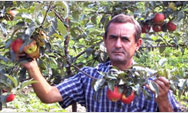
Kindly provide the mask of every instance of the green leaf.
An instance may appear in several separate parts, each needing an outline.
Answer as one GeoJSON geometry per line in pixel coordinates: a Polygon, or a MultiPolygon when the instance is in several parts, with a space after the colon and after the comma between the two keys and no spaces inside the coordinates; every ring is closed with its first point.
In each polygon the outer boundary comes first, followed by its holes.
{"type": "Polygon", "coordinates": [[[92,54],[93,50],[92,48],[87,48],[86,51],[88,57],[90,54],[92,54]]]}
{"type": "Polygon", "coordinates": [[[5,36],[8,34],[4,24],[0,23],[0,28],[3,33],[4,37],[5,36]]]}
{"type": "Polygon", "coordinates": [[[28,80],[26,81],[21,84],[21,88],[19,89],[23,89],[25,87],[37,82],[36,80],[28,80]]]}
{"type": "Polygon", "coordinates": [[[95,15],[91,17],[91,19],[92,23],[97,24],[96,18],[98,17],[95,15]]]}
{"type": "Polygon", "coordinates": [[[4,62],[8,62],[8,59],[1,55],[0,56],[0,60],[3,60],[4,62]]]}
{"type": "Polygon", "coordinates": [[[151,99],[152,97],[152,96],[147,90],[143,89],[143,93],[145,97],[146,96],[147,99],[151,99]]]}
{"type": "Polygon", "coordinates": [[[7,74],[5,74],[13,83],[15,88],[16,87],[18,86],[18,82],[17,79],[16,79],[13,77],[7,74]]]}
{"type": "Polygon", "coordinates": [[[72,11],[72,16],[74,20],[78,21],[80,12],[78,11],[72,11]]]}
{"type": "Polygon", "coordinates": [[[116,83],[114,82],[117,80],[111,80],[107,82],[108,86],[109,89],[113,91],[114,87],[116,83]]]}
{"type": "Polygon", "coordinates": [[[188,13],[188,8],[184,8],[186,9],[183,9],[183,11],[187,11],[188,13]]]}
{"type": "Polygon", "coordinates": [[[62,36],[66,36],[67,34],[67,29],[64,24],[64,23],[59,20],[58,21],[58,27],[57,27],[59,31],[64,35],[62,36]]]}
{"type": "Polygon", "coordinates": [[[166,58],[162,58],[161,60],[160,58],[159,65],[163,67],[164,65],[167,61],[167,59],[166,58]]]}
{"type": "Polygon", "coordinates": [[[160,47],[159,49],[160,53],[163,53],[166,48],[167,47],[160,47]]]}
{"type": "Polygon", "coordinates": [[[94,86],[94,90],[97,91],[104,85],[105,81],[105,80],[106,79],[103,78],[99,79],[95,82],[94,86]]]}
{"type": "Polygon", "coordinates": [[[149,86],[152,91],[155,92],[155,97],[157,98],[159,94],[159,89],[156,83],[157,82],[155,82],[151,80],[147,83],[149,83],[149,86]]]}

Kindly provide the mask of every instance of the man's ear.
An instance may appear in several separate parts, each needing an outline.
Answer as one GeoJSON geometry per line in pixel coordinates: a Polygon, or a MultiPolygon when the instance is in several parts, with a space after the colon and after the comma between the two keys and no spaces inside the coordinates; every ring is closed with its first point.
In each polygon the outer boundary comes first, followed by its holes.
{"type": "Polygon", "coordinates": [[[137,44],[136,51],[138,51],[140,47],[141,46],[143,41],[142,38],[139,38],[136,44],[137,44]]]}

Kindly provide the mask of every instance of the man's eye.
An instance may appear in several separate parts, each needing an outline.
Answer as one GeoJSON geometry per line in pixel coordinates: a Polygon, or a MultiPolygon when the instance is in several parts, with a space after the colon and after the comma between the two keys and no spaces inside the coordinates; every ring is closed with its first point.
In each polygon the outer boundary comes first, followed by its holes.
{"type": "Polygon", "coordinates": [[[112,36],[111,35],[110,39],[116,39],[118,37],[112,36]]]}
{"type": "Polygon", "coordinates": [[[127,38],[122,38],[122,41],[129,41],[129,39],[127,38]]]}

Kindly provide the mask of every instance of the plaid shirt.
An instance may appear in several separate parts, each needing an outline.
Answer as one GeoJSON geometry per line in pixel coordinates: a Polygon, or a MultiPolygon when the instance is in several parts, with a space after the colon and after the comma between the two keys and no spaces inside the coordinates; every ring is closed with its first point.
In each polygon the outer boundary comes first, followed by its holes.
{"type": "MultiPolygon", "coordinates": [[[[85,106],[88,112],[155,112],[159,111],[157,103],[155,101],[155,96],[152,92],[148,90],[152,95],[152,99],[146,99],[146,98],[142,93],[138,96],[135,96],[135,97],[134,101],[129,104],[125,104],[121,101],[113,102],[109,100],[108,99],[106,94],[107,90],[107,86],[103,89],[101,93],[99,98],[97,100],[94,98],[96,93],[91,85],[93,79],[87,76],[80,72],[78,74],[65,80],[61,83],[57,85],[57,87],[61,94],[63,99],[64,100],[58,103],[63,107],[61,108],[65,108],[74,102],[78,102],[79,103],[83,106],[85,106]]],[[[110,67],[110,60],[109,62],[98,64],[100,65],[96,68],[90,67],[85,67],[81,69],[83,71],[92,76],[96,78],[101,78],[102,76],[96,71],[107,72],[108,72],[110,67]]],[[[172,91],[169,91],[168,96],[171,105],[174,111],[181,111],[180,108],[179,103],[178,103],[173,95],[172,91]]]]}

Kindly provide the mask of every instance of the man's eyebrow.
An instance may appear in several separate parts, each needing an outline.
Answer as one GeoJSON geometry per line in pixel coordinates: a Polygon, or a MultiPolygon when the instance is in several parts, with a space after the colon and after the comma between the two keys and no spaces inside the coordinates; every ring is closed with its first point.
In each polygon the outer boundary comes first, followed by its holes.
{"type": "Polygon", "coordinates": [[[116,37],[117,38],[119,36],[112,34],[108,36],[112,37],[116,37]]]}

